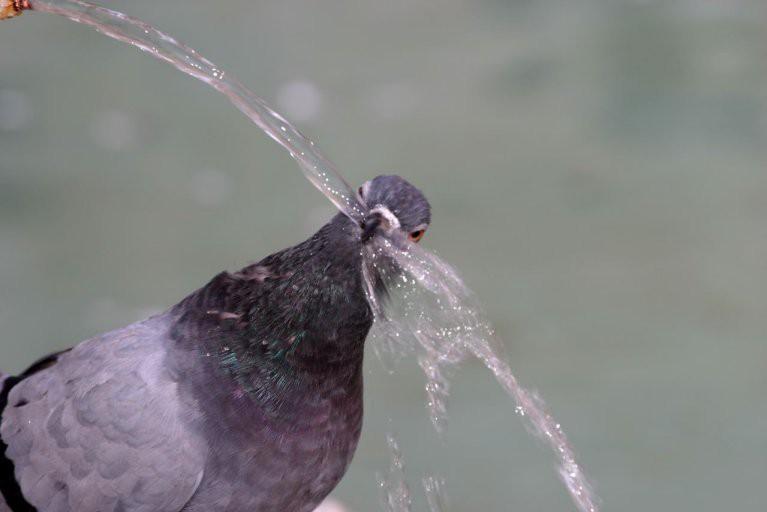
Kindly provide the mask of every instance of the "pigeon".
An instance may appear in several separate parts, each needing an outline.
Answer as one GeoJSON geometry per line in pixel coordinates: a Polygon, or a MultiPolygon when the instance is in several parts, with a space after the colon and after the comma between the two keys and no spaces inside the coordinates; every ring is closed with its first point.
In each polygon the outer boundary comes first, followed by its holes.
{"type": "Polygon", "coordinates": [[[44,357],[18,376],[0,375],[0,511],[81,512],[312,512],[335,487],[350,464],[360,436],[363,412],[363,348],[374,319],[363,276],[364,248],[373,238],[397,235],[405,244],[419,241],[431,222],[429,203],[421,192],[401,177],[390,175],[375,177],[359,188],[359,200],[365,207],[364,219],[358,222],[340,212],[305,242],[271,255],[236,272],[224,272],[161,314],[82,342],[73,348],[44,357]]]}

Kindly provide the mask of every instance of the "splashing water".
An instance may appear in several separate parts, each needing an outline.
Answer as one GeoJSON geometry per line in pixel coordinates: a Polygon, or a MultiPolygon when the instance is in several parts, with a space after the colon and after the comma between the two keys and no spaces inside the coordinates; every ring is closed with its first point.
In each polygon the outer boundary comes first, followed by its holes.
{"type": "Polygon", "coordinates": [[[369,268],[365,273],[370,301],[377,316],[374,335],[377,348],[383,357],[398,358],[415,352],[427,378],[428,407],[432,422],[439,433],[444,431],[446,420],[446,402],[449,392],[449,379],[456,366],[470,356],[478,357],[494,375],[501,386],[516,401],[516,413],[527,421],[528,429],[551,447],[558,459],[560,476],[581,512],[596,512],[598,508],[594,494],[575,457],[574,452],[559,423],[549,414],[540,398],[519,385],[508,364],[502,356],[502,344],[482,310],[476,297],[464,284],[454,269],[435,255],[404,240],[377,237],[366,249],[369,268]],[[379,298],[372,275],[380,276],[386,291],[385,298],[379,298]]]}
{"type": "Polygon", "coordinates": [[[381,503],[382,507],[385,512],[410,512],[412,503],[411,493],[405,477],[404,466],[404,460],[396,437],[391,433],[387,435],[387,444],[390,456],[390,464],[389,469],[386,475],[378,475],[378,482],[381,493],[381,503]]]}
{"type": "MultiPolygon", "coordinates": [[[[549,445],[558,458],[560,475],[580,512],[597,512],[596,498],[574,457],[573,450],[560,426],[547,411],[539,397],[520,386],[502,355],[502,344],[484,316],[477,300],[451,267],[433,254],[405,240],[377,237],[365,249],[364,274],[371,306],[376,316],[375,347],[383,361],[395,361],[414,352],[427,378],[428,409],[435,428],[441,433],[446,428],[446,401],[449,394],[449,379],[458,364],[470,356],[477,357],[491,370],[502,387],[516,401],[516,412],[526,420],[530,431],[549,445]],[[374,275],[379,275],[390,296],[381,300],[375,293],[374,275]]],[[[356,222],[363,219],[367,208],[359,202],[353,190],[328,159],[321,154],[314,144],[260,98],[195,51],[140,20],[78,0],[27,0],[22,8],[60,15],[91,27],[110,37],[134,46],[154,57],[209,85],[226,96],[233,104],[296,160],[306,177],[340,210],[356,222]]],[[[395,439],[389,435],[388,442],[393,457],[388,477],[381,480],[384,497],[384,507],[387,512],[410,512],[411,503],[410,492],[404,479],[402,457],[395,439]]],[[[442,510],[444,498],[442,480],[426,478],[424,484],[430,508],[434,512],[442,510]]]]}
{"type": "MultiPolygon", "coordinates": [[[[379,487],[381,492],[381,504],[384,512],[411,512],[412,503],[411,492],[405,477],[404,459],[397,440],[390,432],[387,436],[387,444],[390,457],[390,465],[387,474],[377,474],[379,487]]],[[[430,512],[441,512],[445,511],[446,495],[444,488],[444,480],[434,476],[426,476],[422,481],[430,512]]]]}
{"type": "Polygon", "coordinates": [[[441,512],[446,509],[446,493],[444,490],[445,484],[444,479],[433,476],[430,476],[423,478],[422,482],[426,496],[428,505],[431,512],[441,512]]]}

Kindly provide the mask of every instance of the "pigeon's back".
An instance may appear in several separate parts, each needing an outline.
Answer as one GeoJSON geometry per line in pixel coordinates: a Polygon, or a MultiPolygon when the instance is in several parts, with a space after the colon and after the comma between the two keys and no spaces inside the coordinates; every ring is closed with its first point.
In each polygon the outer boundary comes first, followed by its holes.
{"type": "Polygon", "coordinates": [[[205,453],[203,442],[187,426],[195,413],[193,407],[185,407],[179,393],[177,380],[165,362],[170,321],[167,315],[157,316],[84,342],[34,368],[19,379],[7,378],[4,383],[7,394],[0,431],[6,450],[4,459],[0,453],[0,488],[7,504],[0,503],[0,512],[33,510],[57,512],[98,511],[179,511],[192,497],[202,478],[205,453]]]}

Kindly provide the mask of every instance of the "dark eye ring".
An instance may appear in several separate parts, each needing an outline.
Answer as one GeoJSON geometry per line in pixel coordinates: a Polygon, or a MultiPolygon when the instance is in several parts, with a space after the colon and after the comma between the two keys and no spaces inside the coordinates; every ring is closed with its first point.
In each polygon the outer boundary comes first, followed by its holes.
{"type": "Polygon", "coordinates": [[[425,229],[422,229],[411,232],[409,235],[410,240],[417,243],[418,242],[422,239],[425,233],[425,229]]]}

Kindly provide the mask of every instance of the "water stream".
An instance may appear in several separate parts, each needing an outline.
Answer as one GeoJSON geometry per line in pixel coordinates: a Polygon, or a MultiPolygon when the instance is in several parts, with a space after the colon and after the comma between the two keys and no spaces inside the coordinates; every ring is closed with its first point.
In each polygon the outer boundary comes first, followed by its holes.
{"type": "Polygon", "coordinates": [[[373,272],[366,272],[369,293],[377,318],[373,333],[375,349],[385,361],[396,360],[414,353],[426,376],[427,407],[434,427],[440,434],[446,427],[446,401],[449,395],[450,377],[460,363],[472,355],[483,362],[506,392],[515,400],[515,412],[525,420],[530,432],[550,446],[558,461],[558,472],[579,510],[591,512],[598,510],[596,498],[587,479],[575,458],[574,451],[561,426],[547,410],[541,398],[520,385],[503,355],[503,344],[484,315],[478,300],[452,267],[437,256],[418,245],[378,236],[368,247],[367,262],[384,281],[388,297],[382,300],[376,299],[371,278],[373,272]]]}
{"type": "MultiPolygon", "coordinates": [[[[502,344],[484,315],[477,299],[451,267],[432,253],[408,241],[378,237],[365,248],[365,272],[371,305],[377,317],[373,335],[375,349],[383,361],[392,362],[413,354],[426,375],[427,406],[434,427],[441,433],[446,427],[446,401],[449,395],[450,377],[460,363],[470,357],[477,357],[493,373],[501,386],[514,400],[517,414],[525,420],[530,431],[551,447],[558,461],[558,471],[578,509],[583,512],[596,512],[598,508],[596,498],[574,456],[574,452],[561,427],[547,411],[540,398],[519,385],[502,353],[502,344]],[[370,270],[378,271],[390,295],[383,301],[374,294],[370,270]]],[[[270,137],[287,150],[309,180],[340,210],[354,220],[362,220],[366,208],[331,162],[321,154],[315,145],[265,102],[232,77],[190,48],[140,20],[78,0],[29,0],[30,10],[52,13],[89,26],[108,36],[136,47],[209,85],[226,96],[232,103],[270,137]]],[[[388,512],[409,512],[411,505],[410,491],[405,480],[401,453],[394,438],[388,438],[392,459],[389,475],[380,479],[384,493],[384,509],[388,512]]],[[[437,512],[444,509],[444,482],[428,476],[423,482],[431,512],[437,512]]]]}

